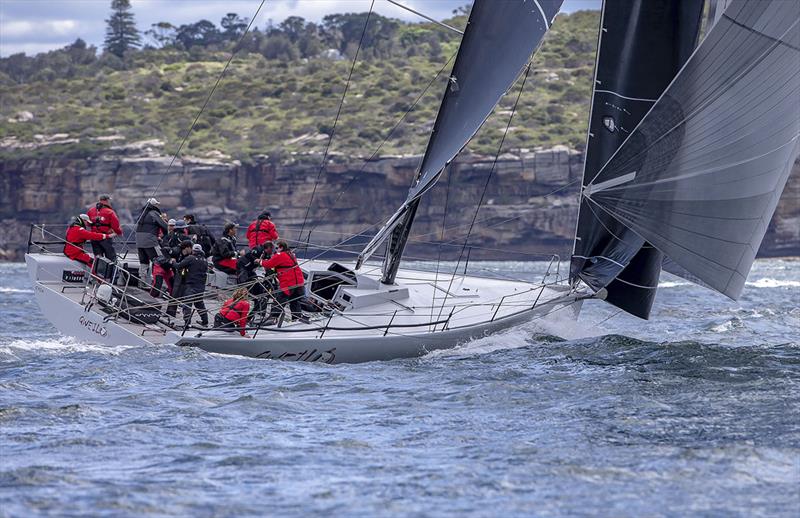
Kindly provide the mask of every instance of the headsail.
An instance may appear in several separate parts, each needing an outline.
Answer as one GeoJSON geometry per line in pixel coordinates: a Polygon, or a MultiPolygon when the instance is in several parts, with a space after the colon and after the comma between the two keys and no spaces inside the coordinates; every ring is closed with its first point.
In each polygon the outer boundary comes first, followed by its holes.
{"type": "MultiPolygon", "coordinates": [[[[562,0],[475,0],[445,93],[416,179],[404,203],[364,249],[359,259],[359,265],[374,252],[398,225],[410,226],[420,197],[432,187],[445,167],[460,151],[478,130],[502,97],[512,85],[538,46],[560,8],[562,0]]],[[[402,252],[404,242],[394,251],[399,256],[402,252]]],[[[408,228],[398,234],[408,234],[408,228]]]]}
{"type": "MultiPolygon", "coordinates": [[[[696,45],[701,23],[704,0],[606,0],[603,5],[583,182],[587,190],[592,179],[623,143],[648,112],[690,56],[696,45]]],[[[582,198],[574,253],[571,264],[571,280],[575,283],[579,277],[596,291],[605,288],[607,301],[637,316],[647,319],[654,299],[662,260],[662,254],[605,212],[594,207],[587,198],[582,198]]],[[[619,177],[604,186],[594,185],[594,189],[613,186],[613,182],[624,182],[627,178],[619,177]]]]}
{"type": "MultiPolygon", "coordinates": [[[[595,212],[609,215],[669,257],[672,261],[707,285],[732,298],[738,298],[800,147],[800,2],[777,0],[733,0],[670,86],[614,156],[588,182],[583,195],[595,212]]],[[[618,258],[623,267],[633,254],[621,254],[618,258]]]]}

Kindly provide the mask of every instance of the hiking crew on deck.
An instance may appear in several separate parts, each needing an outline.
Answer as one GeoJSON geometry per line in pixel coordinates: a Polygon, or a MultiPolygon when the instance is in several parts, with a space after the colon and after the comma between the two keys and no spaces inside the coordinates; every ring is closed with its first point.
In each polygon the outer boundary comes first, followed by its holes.
{"type": "Polygon", "coordinates": [[[237,246],[236,231],[237,225],[233,223],[229,223],[225,225],[223,233],[221,237],[217,242],[214,250],[212,262],[215,268],[228,274],[232,275],[236,275],[237,271],[237,246]]]}
{"type": "Polygon", "coordinates": [[[80,262],[90,267],[93,261],[92,257],[85,252],[82,245],[87,241],[98,241],[110,239],[114,236],[114,233],[102,233],[89,230],[85,228],[91,224],[91,220],[87,214],[81,214],[78,218],[77,216],[67,229],[65,240],[67,241],[64,247],[63,253],[69,258],[80,262]]]}
{"type": "Polygon", "coordinates": [[[219,313],[215,315],[214,322],[214,328],[234,331],[238,326],[241,336],[246,336],[245,329],[247,325],[248,316],[250,309],[250,305],[247,300],[248,292],[247,288],[242,287],[237,289],[234,293],[232,298],[226,300],[223,304],[219,313]]]}

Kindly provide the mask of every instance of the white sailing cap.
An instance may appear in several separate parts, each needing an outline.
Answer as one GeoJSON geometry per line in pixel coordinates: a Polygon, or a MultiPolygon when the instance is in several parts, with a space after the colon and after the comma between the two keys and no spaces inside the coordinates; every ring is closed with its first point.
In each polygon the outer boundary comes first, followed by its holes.
{"type": "Polygon", "coordinates": [[[203,252],[203,249],[201,245],[199,244],[194,244],[192,247],[192,251],[195,252],[203,252]]]}
{"type": "Polygon", "coordinates": [[[147,204],[148,204],[156,206],[160,205],[160,202],[155,198],[150,198],[147,200],[147,204]]]}
{"type": "Polygon", "coordinates": [[[169,219],[167,223],[168,225],[172,225],[172,226],[176,225],[176,220],[174,219],[169,219]]]}
{"type": "Polygon", "coordinates": [[[81,214],[80,213],[79,218],[87,222],[91,222],[91,218],[86,214],[81,214]]]}

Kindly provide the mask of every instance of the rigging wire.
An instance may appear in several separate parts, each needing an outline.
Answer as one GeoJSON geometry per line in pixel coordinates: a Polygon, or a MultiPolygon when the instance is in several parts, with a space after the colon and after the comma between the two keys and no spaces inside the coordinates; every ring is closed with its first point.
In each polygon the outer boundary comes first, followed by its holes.
{"type": "Polygon", "coordinates": [[[440,316],[446,302],[447,296],[451,290],[460,263],[467,246],[479,212],[487,191],[490,182],[493,175],[506,138],[508,133],[519,102],[526,83],[530,73],[532,62],[528,62],[521,84],[505,129],[493,161],[492,166],[484,184],[482,193],[472,218],[467,234],[460,252],[456,267],[452,275],[440,309],[439,316],[440,316]]]}
{"type": "MultiPolygon", "coordinates": [[[[442,248],[446,225],[446,221],[448,210],[450,190],[452,174],[452,167],[448,167],[447,172],[447,184],[443,214],[440,242],[438,248],[438,252],[436,264],[436,269],[435,273],[434,286],[438,285],[442,248]]],[[[433,306],[435,306],[435,291],[433,289],[431,309],[431,320],[433,320],[433,306]]]]}
{"type": "MultiPolygon", "coordinates": [[[[327,158],[335,133],[349,87],[359,54],[363,44],[370,19],[373,12],[375,0],[372,0],[370,6],[364,25],[362,32],[350,69],[334,121],[328,141],[325,147],[321,163],[307,208],[299,234],[299,241],[302,241],[302,236],[314,199],[321,175],[325,169],[327,158]]],[[[310,232],[307,239],[310,239],[310,232]]]]}
{"type": "Polygon", "coordinates": [[[359,173],[363,172],[365,166],[375,158],[383,147],[406,118],[415,108],[430,88],[441,75],[455,57],[457,53],[453,53],[447,61],[438,71],[401,117],[387,134],[379,145],[367,159],[362,164],[356,173],[354,173],[349,181],[339,192],[335,200],[328,207],[319,221],[309,230],[309,235],[316,230],[321,221],[325,221],[328,215],[333,208],[358,177],[359,173]]]}
{"type": "MultiPolygon", "coordinates": [[[[267,0],[261,0],[258,8],[234,47],[231,51],[230,55],[201,108],[197,114],[189,128],[184,135],[177,149],[171,159],[166,170],[160,177],[158,182],[152,192],[150,198],[154,198],[164,179],[169,172],[191,133],[219,85],[237,52],[241,47],[242,42],[250,30],[266,1],[267,0]]],[[[133,228],[126,239],[125,244],[125,254],[128,249],[127,245],[130,235],[134,233],[136,227],[145,213],[144,208],[134,224],[133,228]]]]}
{"type": "Polygon", "coordinates": [[[435,24],[452,31],[462,35],[463,36],[464,32],[450,25],[444,23],[402,4],[394,0],[385,0],[388,2],[410,12],[419,16],[435,24]]]}

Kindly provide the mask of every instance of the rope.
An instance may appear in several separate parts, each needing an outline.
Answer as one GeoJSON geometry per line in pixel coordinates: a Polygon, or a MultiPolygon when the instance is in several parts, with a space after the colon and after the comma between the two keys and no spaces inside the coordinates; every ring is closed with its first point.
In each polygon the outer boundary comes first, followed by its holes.
{"type": "Polygon", "coordinates": [[[460,252],[456,267],[452,275],[440,309],[439,316],[440,316],[452,287],[460,262],[467,247],[469,239],[488,188],[490,182],[494,172],[506,138],[527,80],[531,69],[531,62],[529,62],[526,68],[521,84],[505,129],[493,161],[492,166],[484,184],[482,193],[474,213],[463,245],[460,252]]]}
{"type": "MultiPolygon", "coordinates": [[[[169,172],[174,163],[199,119],[209,103],[219,84],[223,78],[232,61],[246,36],[250,30],[266,0],[261,0],[258,8],[234,47],[233,48],[228,59],[201,108],[197,114],[188,130],[183,137],[176,151],[172,157],[165,172],[160,177],[158,182],[152,192],[150,198],[154,198],[164,179],[169,172]]],[[[145,213],[145,209],[143,209],[134,224],[133,228],[126,239],[125,244],[125,253],[127,253],[128,248],[127,244],[128,240],[145,213]]]]}
{"type": "MultiPolygon", "coordinates": [[[[314,185],[310,199],[299,234],[299,241],[302,241],[302,236],[310,211],[321,176],[325,168],[330,147],[334,137],[337,126],[355,67],[365,36],[373,10],[375,0],[372,0],[370,6],[361,35],[350,69],[342,96],[337,111],[328,141],[325,148],[319,170],[314,185]]],[[[310,240],[310,232],[308,238],[310,240]]]]}

